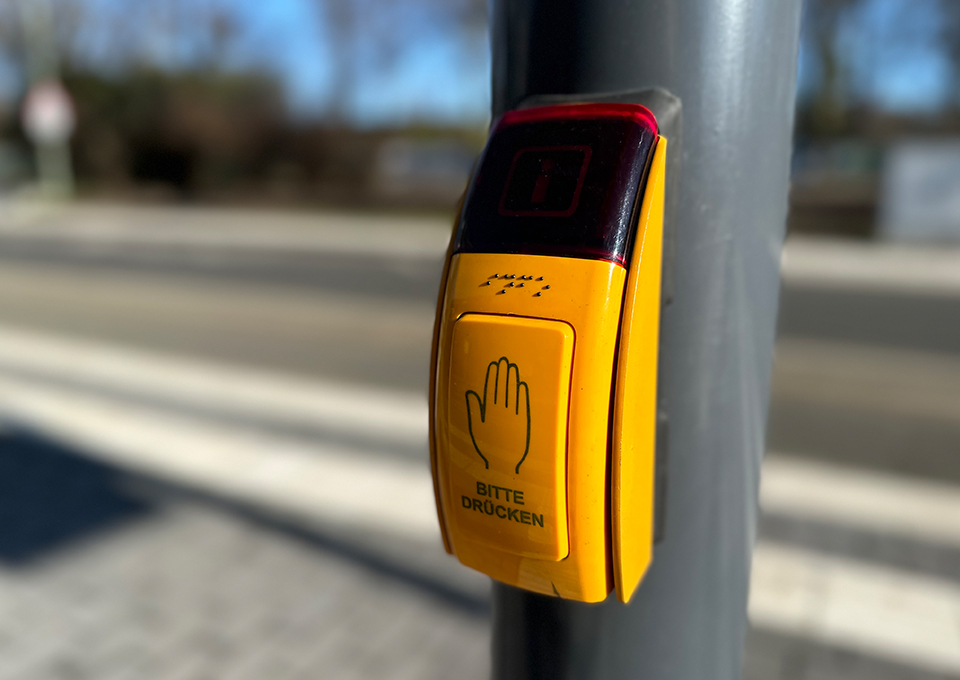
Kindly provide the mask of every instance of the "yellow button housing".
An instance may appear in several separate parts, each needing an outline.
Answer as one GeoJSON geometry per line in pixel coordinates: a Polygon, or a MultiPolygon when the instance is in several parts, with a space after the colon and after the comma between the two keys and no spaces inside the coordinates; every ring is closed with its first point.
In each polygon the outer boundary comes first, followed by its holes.
{"type": "Polygon", "coordinates": [[[452,522],[457,537],[522,556],[555,561],[565,558],[569,551],[566,509],[566,463],[567,417],[574,339],[574,329],[564,322],[494,315],[467,314],[455,322],[451,348],[449,383],[449,474],[452,522]]]}
{"type": "MultiPolygon", "coordinates": [[[[588,602],[605,600],[613,586],[609,544],[609,472],[608,443],[613,372],[626,270],[618,264],[597,260],[518,254],[459,253],[451,256],[436,331],[436,360],[431,403],[434,408],[431,450],[445,546],[463,563],[499,581],[547,595],[588,602]],[[451,460],[454,456],[450,428],[455,419],[451,409],[466,408],[466,395],[450,395],[450,382],[455,326],[472,315],[569,324],[575,336],[569,394],[566,435],[566,511],[568,555],[558,561],[528,556],[492,547],[463,534],[453,518],[463,500],[453,494],[451,460]],[[527,284],[520,288],[517,279],[527,284]]],[[[491,360],[506,356],[517,365],[521,380],[528,383],[533,396],[534,383],[527,381],[524,365],[505,351],[480,361],[484,371],[491,360]]]]}

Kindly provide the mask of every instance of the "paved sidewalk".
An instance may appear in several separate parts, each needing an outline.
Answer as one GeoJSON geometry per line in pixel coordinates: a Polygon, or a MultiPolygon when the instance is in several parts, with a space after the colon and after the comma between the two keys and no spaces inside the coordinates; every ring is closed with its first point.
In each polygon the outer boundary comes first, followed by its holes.
{"type": "MultiPolygon", "coordinates": [[[[21,530],[0,536],[0,675],[1,680],[449,680],[489,678],[489,603],[485,580],[454,568],[436,547],[368,535],[338,536],[167,487],[90,460],[75,452],[9,430],[0,435],[0,516],[22,518],[21,530]]],[[[748,636],[744,680],[948,680],[954,677],[856,654],[844,648],[769,631],[752,631],[748,636]]]]}
{"type": "MultiPolygon", "coordinates": [[[[27,527],[0,538],[0,677],[21,680],[205,679],[234,680],[357,678],[435,680],[486,678],[488,674],[489,621],[485,587],[446,585],[354,543],[347,543],[308,529],[273,521],[208,500],[192,499],[53,446],[8,432],[0,438],[1,513],[17,513],[27,527]]],[[[437,557],[442,551],[432,546],[420,549],[437,557]]]]}

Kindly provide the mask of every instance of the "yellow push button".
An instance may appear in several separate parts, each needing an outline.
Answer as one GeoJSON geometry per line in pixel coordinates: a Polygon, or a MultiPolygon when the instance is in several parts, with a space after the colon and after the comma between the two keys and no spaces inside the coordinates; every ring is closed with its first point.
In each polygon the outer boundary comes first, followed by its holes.
{"type": "Polygon", "coordinates": [[[448,454],[452,541],[469,540],[522,556],[558,561],[569,553],[566,510],[566,430],[574,336],[574,328],[563,322],[493,315],[466,314],[455,323],[452,340],[448,396],[449,441],[448,454]]]}

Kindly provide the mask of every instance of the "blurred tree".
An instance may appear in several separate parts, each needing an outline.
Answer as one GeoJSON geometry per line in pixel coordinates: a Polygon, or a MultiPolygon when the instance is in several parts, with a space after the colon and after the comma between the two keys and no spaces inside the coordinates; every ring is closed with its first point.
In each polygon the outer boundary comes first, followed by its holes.
{"type": "Polygon", "coordinates": [[[326,33],[330,74],[328,117],[341,126],[352,118],[359,83],[375,81],[395,67],[404,57],[413,52],[431,30],[458,36],[480,56],[486,51],[487,0],[316,0],[321,24],[326,33]]]}
{"type": "Polygon", "coordinates": [[[228,182],[239,176],[255,176],[263,154],[285,119],[282,91],[275,79],[254,73],[185,72],[171,73],[145,67],[127,74],[123,79],[110,79],[88,72],[68,72],[65,81],[78,103],[79,124],[75,152],[79,171],[85,179],[122,183],[127,180],[168,185],[187,195],[228,182]]]}
{"type": "Polygon", "coordinates": [[[25,53],[21,32],[21,24],[17,0],[0,0],[0,58],[11,66],[11,70],[18,73],[25,73],[25,53]]]}
{"type": "MultiPolygon", "coordinates": [[[[273,49],[277,36],[259,32],[231,0],[51,0],[55,8],[55,27],[65,83],[76,101],[79,122],[73,148],[81,191],[137,192],[146,187],[177,196],[253,200],[276,195],[286,200],[350,203],[371,200],[370,178],[383,143],[399,133],[389,129],[361,131],[353,128],[360,81],[391,80],[396,69],[434,36],[457,37],[482,60],[486,49],[486,0],[306,0],[307,11],[320,9],[331,60],[331,93],[327,119],[317,122],[294,118],[287,109],[282,75],[248,59],[257,40],[264,41],[258,49],[273,49]]],[[[0,0],[0,59],[23,72],[23,39],[17,26],[16,2],[31,0],[0,0]]],[[[404,129],[399,135],[422,137],[441,136],[471,150],[483,142],[476,129],[455,130],[426,126],[404,129]]],[[[16,127],[16,120],[0,117],[0,125],[16,127]]]]}
{"type": "Polygon", "coordinates": [[[939,38],[946,50],[950,58],[952,80],[950,90],[950,103],[954,109],[960,109],[960,2],[956,0],[939,0],[941,18],[941,32],[939,38]]]}
{"type": "Polygon", "coordinates": [[[841,56],[838,37],[841,20],[857,5],[862,4],[862,0],[807,0],[804,9],[803,30],[817,70],[816,85],[811,92],[799,97],[798,130],[801,134],[818,137],[839,135],[847,131],[850,102],[849,89],[850,73],[841,56]]]}
{"type": "Polygon", "coordinates": [[[807,73],[798,95],[798,131],[801,140],[850,136],[873,137],[883,139],[908,131],[957,131],[960,114],[960,0],[806,0],[802,40],[803,60],[807,73]]]}

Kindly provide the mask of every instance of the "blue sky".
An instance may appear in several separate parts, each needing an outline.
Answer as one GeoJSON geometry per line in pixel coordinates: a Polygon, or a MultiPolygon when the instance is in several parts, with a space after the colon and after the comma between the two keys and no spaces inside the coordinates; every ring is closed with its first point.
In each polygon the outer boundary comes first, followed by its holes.
{"type": "MultiPolygon", "coordinates": [[[[893,112],[922,112],[935,110],[947,103],[952,94],[953,66],[936,38],[943,27],[937,0],[867,0],[854,8],[841,19],[838,32],[838,51],[850,70],[848,74],[854,96],[893,112]]],[[[813,36],[804,31],[801,41],[799,83],[801,96],[811,90],[821,76],[813,47],[813,36]]]]}
{"type": "MultiPolygon", "coordinates": [[[[358,81],[355,101],[350,108],[357,122],[368,125],[387,124],[422,119],[444,122],[484,122],[489,114],[489,58],[486,49],[467,51],[462,46],[463,36],[425,29],[418,39],[406,41],[407,47],[393,68],[358,81]]],[[[237,55],[237,64],[269,64],[286,82],[292,108],[301,116],[322,112],[327,106],[333,56],[326,33],[328,28],[316,3],[309,0],[229,0],[253,36],[247,52],[237,55]]]]}
{"type": "MultiPolygon", "coordinates": [[[[952,65],[936,40],[941,21],[937,0],[865,0],[843,19],[839,33],[839,48],[849,66],[856,95],[885,109],[900,112],[925,112],[944,105],[952,95],[952,65]]],[[[462,36],[427,31],[394,70],[362,84],[353,110],[360,121],[372,124],[417,118],[457,121],[485,119],[489,105],[489,56],[484,48],[481,60],[467,58],[459,45],[462,36]]],[[[294,109],[307,114],[324,108],[330,56],[325,51],[324,27],[314,0],[225,0],[266,33],[285,36],[283,47],[275,51],[251,51],[250,58],[271,60],[285,75],[294,109]]],[[[818,77],[809,36],[804,36],[800,57],[800,84],[812,85],[818,77]]]]}
{"type": "MultiPolygon", "coordinates": [[[[90,16],[80,42],[89,60],[108,71],[118,60],[112,51],[111,18],[123,17],[139,27],[139,36],[153,60],[171,68],[189,64],[201,38],[170,39],[171,31],[154,30],[158,7],[222,9],[234,17],[239,31],[225,64],[233,68],[259,67],[277,73],[285,85],[292,113],[305,119],[330,111],[335,54],[320,0],[68,0],[82,3],[90,16]]],[[[408,12],[386,19],[397,22],[396,30],[386,32],[401,45],[389,68],[364,70],[346,104],[338,107],[362,126],[396,125],[418,120],[441,123],[482,124],[488,117],[490,59],[483,34],[465,35],[424,12],[421,16],[408,12]]],[[[951,98],[953,67],[932,37],[940,30],[936,0],[866,0],[842,19],[838,45],[849,66],[854,95],[893,111],[923,111],[936,109],[951,98]]],[[[800,65],[800,93],[808,92],[820,76],[809,35],[803,36],[800,65]]],[[[16,73],[0,60],[0,96],[12,97],[21,86],[16,73]]],[[[374,25],[378,17],[361,17],[362,28],[374,25]]],[[[401,8],[417,4],[396,2],[401,8]]]]}

